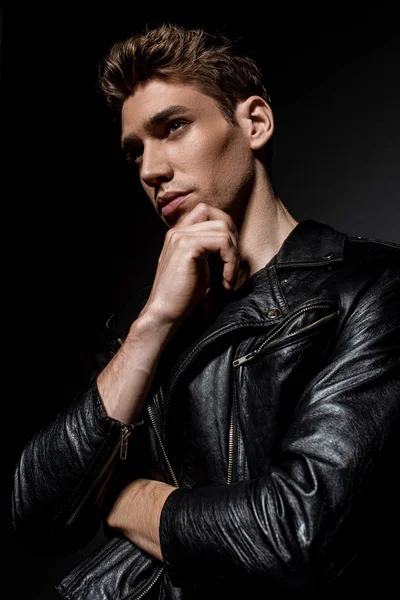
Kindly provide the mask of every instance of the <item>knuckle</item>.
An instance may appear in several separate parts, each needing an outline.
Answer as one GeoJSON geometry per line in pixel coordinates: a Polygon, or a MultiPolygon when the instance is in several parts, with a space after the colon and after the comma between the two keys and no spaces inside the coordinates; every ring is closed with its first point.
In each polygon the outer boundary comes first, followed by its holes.
{"type": "Polygon", "coordinates": [[[169,239],[171,243],[175,243],[180,239],[179,230],[175,229],[171,229],[170,232],[169,239]]]}
{"type": "Polygon", "coordinates": [[[219,220],[214,222],[216,227],[220,230],[221,233],[223,233],[227,232],[227,224],[225,220],[219,220]]]}
{"type": "Polygon", "coordinates": [[[187,236],[181,235],[179,236],[175,236],[175,244],[177,248],[181,249],[186,246],[187,246],[188,242],[187,240],[187,236]]]}
{"type": "Polygon", "coordinates": [[[199,202],[196,207],[197,211],[201,213],[207,213],[208,211],[208,205],[204,202],[199,202]]]}
{"type": "Polygon", "coordinates": [[[228,236],[232,235],[232,231],[229,223],[224,219],[222,219],[214,222],[219,231],[224,234],[228,236]]]}

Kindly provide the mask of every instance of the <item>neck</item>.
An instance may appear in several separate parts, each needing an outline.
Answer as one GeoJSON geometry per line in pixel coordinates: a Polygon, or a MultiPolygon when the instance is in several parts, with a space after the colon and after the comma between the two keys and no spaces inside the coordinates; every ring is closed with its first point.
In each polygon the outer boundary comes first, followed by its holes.
{"type": "Polygon", "coordinates": [[[263,177],[261,184],[255,185],[248,201],[238,229],[239,237],[239,249],[241,260],[241,267],[237,285],[238,288],[246,279],[265,266],[277,253],[286,238],[298,223],[291,215],[278,196],[274,193],[272,185],[267,177],[263,177]]]}

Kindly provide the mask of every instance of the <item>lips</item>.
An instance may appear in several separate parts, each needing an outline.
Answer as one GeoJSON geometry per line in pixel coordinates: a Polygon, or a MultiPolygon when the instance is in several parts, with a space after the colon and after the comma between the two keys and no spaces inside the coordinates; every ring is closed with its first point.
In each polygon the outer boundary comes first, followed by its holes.
{"type": "Polygon", "coordinates": [[[158,199],[159,212],[167,221],[170,226],[174,224],[177,218],[178,212],[176,209],[182,204],[190,194],[190,192],[172,192],[163,196],[158,199]]]}
{"type": "Polygon", "coordinates": [[[173,215],[176,209],[186,198],[191,192],[185,191],[170,191],[158,196],[157,200],[158,208],[159,213],[161,213],[163,217],[168,219],[169,224],[172,224],[175,219],[173,215]]]}
{"type": "Polygon", "coordinates": [[[160,207],[161,208],[170,202],[178,197],[187,195],[189,193],[185,191],[169,191],[171,192],[166,192],[166,193],[157,197],[157,203],[160,207]]]}
{"type": "Polygon", "coordinates": [[[186,195],[181,195],[176,197],[165,205],[164,206],[161,211],[163,216],[166,217],[172,215],[176,210],[184,201],[187,198],[188,194],[184,194],[186,195]]]}

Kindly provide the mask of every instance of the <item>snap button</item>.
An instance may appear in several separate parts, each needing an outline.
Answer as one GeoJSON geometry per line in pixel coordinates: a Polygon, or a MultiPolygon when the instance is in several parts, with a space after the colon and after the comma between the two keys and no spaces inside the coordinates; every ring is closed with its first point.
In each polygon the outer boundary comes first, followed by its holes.
{"type": "Polygon", "coordinates": [[[323,256],[324,259],[329,259],[333,257],[334,255],[333,253],[329,253],[323,256]]]}
{"type": "Polygon", "coordinates": [[[267,314],[268,318],[269,318],[273,319],[278,317],[280,315],[280,311],[279,310],[275,308],[272,308],[268,310],[267,314]]]}

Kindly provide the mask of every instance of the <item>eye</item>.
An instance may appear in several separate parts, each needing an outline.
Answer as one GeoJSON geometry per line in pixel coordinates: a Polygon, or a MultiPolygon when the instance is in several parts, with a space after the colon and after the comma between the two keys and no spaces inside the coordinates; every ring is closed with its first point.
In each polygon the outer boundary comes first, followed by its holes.
{"type": "Polygon", "coordinates": [[[175,121],[170,121],[167,126],[167,130],[173,133],[181,128],[185,123],[184,121],[178,120],[173,120],[175,121]]]}

